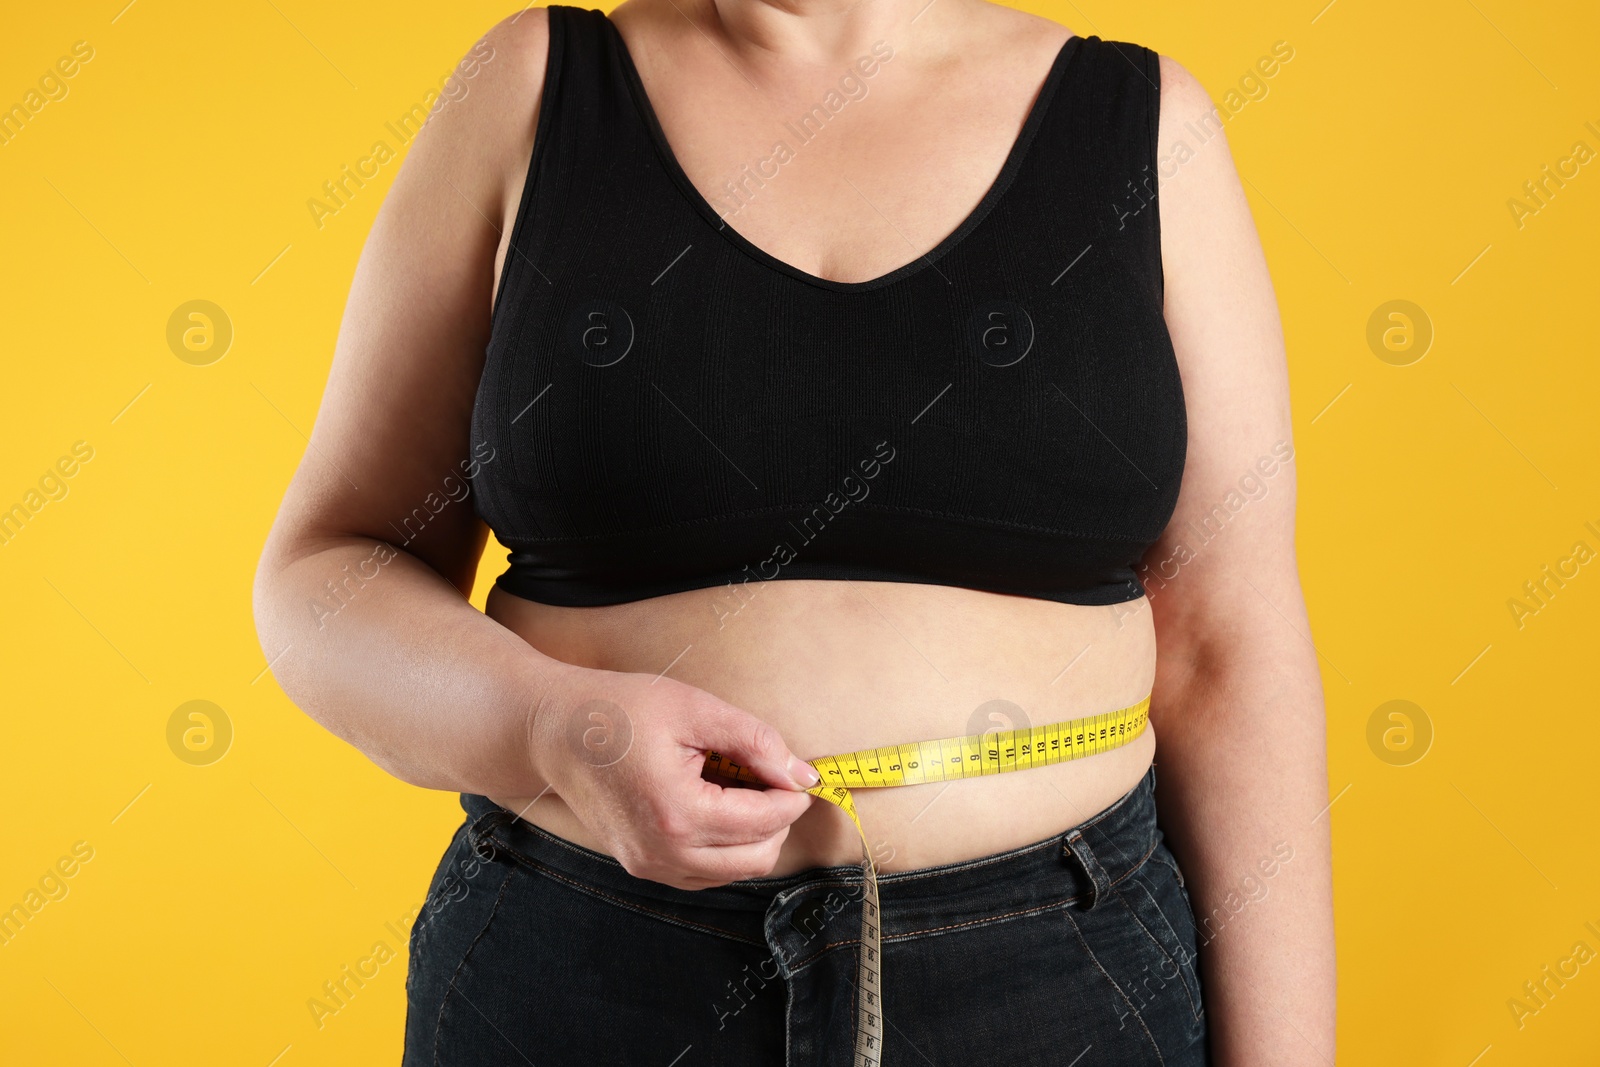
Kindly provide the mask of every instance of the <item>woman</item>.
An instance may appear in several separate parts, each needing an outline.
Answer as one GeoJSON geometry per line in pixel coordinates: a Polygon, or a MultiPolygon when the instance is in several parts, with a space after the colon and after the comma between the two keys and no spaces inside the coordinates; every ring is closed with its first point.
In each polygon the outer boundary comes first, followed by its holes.
{"type": "Polygon", "coordinates": [[[446,850],[412,931],[406,1064],[1320,1064],[1333,1061],[1333,960],[1322,704],[1292,544],[1294,492],[1285,359],[1271,285],[1216,113],[1194,78],[1153,51],[975,0],[768,4],[762,0],[628,0],[611,15],[565,5],[524,11],[491,29],[399,171],[360,260],[315,434],[267,543],[256,582],[257,625],[279,681],[299,706],[405,782],[459,792],[468,817],[446,850]],[[1083,758],[963,778],[953,758],[935,783],[851,791],[861,825],[808,789],[832,754],[975,734],[1011,746],[1015,730],[1057,724],[1102,738],[1083,758]],[[488,531],[513,550],[482,614],[467,601],[488,531]],[[1161,739],[1160,829],[1152,764],[1161,739]]]}

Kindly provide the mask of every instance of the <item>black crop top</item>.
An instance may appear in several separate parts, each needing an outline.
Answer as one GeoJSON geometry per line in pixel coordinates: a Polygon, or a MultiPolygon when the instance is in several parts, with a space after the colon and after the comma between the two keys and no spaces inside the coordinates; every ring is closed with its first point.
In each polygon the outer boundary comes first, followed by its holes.
{"type": "MultiPolygon", "coordinates": [[[[523,598],[555,605],[607,605],[694,589],[785,579],[858,579],[958,586],[1074,604],[1110,605],[1144,595],[1135,568],[1172,516],[1185,459],[1186,421],[1182,385],[1165,321],[1155,178],[1159,75],[1157,53],[1135,44],[1074,36],[1062,48],[995,183],[967,218],[929,253],[868,282],[825,280],[770,256],[724,222],[678,166],[616,27],[602,11],[550,4],[549,60],[530,165],[502,274],[470,430],[484,461],[473,481],[475,508],[510,554],[496,585],[523,598]]],[[[785,136],[811,135],[848,101],[837,92],[785,136]]],[[[740,177],[746,197],[780,164],[769,160],[740,177]]]]}

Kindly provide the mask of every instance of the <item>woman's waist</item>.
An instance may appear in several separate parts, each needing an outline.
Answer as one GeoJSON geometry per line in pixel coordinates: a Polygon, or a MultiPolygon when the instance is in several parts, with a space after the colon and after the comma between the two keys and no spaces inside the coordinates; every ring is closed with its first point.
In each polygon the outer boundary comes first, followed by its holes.
{"type": "MultiPolygon", "coordinates": [[[[879,873],[912,870],[975,859],[1043,840],[1095,819],[1135,787],[1151,768],[1155,744],[1153,732],[1148,728],[1129,742],[1087,758],[1000,774],[889,788],[853,789],[852,799],[863,830],[859,832],[842,809],[818,799],[791,827],[770,876],[783,877],[809,869],[860,864],[864,835],[879,873]]],[[[536,799],[492,798],[542,830],[598,853],[607,854],[604,846],[565,800],[551,790],[536,799]]]]}
{"type": "MultiPolygon", "coordinates": [[[[859,814],[879,878],[982,860],[1058,839],[1074,828],[1101,825],[1149,780],[1155,741],[1149,730],[1130,744],[1073,764],[1059,764],[1001,776],[895,789],[854,791],[859,814]]],[[[743,884],[761,885],[820,871],[860,868],[862,838],[841,810],[816,800],[792,826],[777,863],[766,878],[743,884]]],[[[614,862],[577,815],[559,796],[548,792],[532,804],[512,798],[492,798],[511,822],[531,823],[549,843],[551,837],[614,862]]]]}
{"type": "MultiPolygon", "coordinates": [[[[794,755],[809,760],[895,745],[1043,727],[1132,708],[1149,695],[1154,675],[1154,640],[1146,602],[1113,608],[1086,608],[942,587],[872,583],[795,581],[775,584],[738,619],[719,629],[707,627],[689,594],[577,611],[534,604],[508,595],[491,596],[490,614],[548,656],[600,670],[660,675],[697,687],[774,726],[794,755]]],[[[973,859],[1063,831],[1096,815],[1132,789],[1151,765],[1154,740],[1146,727],[1133,741],[1094,744],[1097,754],[1019,771],[893,787],[851,790],[864,833],[883,872],[973,859]]],[[[792,825],[774,874],[859,862],[862,836],[840,808],[819,800],[792,825]]],[[[525,820],[588,848],[604,852],[577,813],[552,791],[524,813],[525,820]]],[[[528,800],[504,798],[504,805],[520,811],[528,800]]]]}
{"type": "Polygon", "coordinates": [[[1155,670],[1155,636],[1147,600],[1096,608],[924,584],[797,580],[771,583],[734,619],[707,614],[698,591],[609,606],[576,609],[532,603],[495,588],[488,600],[488,614],[544,654],[563,662],[606,671],[662,675],[703,689],[773,724],[806,758],[879,745],[1058,721],[1110,711],[1135,703],[1150,692],[1155,670]]]}

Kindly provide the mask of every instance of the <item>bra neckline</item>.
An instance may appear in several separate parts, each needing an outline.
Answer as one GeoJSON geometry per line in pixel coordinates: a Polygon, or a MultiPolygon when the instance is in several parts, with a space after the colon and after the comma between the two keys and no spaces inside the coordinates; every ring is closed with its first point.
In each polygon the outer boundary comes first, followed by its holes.
{"type": "Polygon", "coordinates": [[[820,277],[774,256],[729,225],[697,189],[684,170],[666,136],[626,42],[616,24],[602,11],[601,16],[613,39],[633,102],[645,125],[658,156],[686,201],[734,246],[769,269],[817,287],[844,293],[873,291],[919,273],[958,246],[1000,202],[1020,170],[1037,131],[1042,124],[1068,63],[1079,53],[1086,38],[1073,34],[1059,49],[997,175],[976,206],[957,224],[956,228],[930,250],[880,276],[860,281],[848,282],[820,277]]]}

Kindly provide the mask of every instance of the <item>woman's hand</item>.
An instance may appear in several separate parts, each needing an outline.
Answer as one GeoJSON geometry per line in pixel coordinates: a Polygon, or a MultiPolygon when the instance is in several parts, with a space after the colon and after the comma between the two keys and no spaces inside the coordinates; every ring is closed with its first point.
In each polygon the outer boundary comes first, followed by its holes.
{"type": "Polygon", "coordinates": [[[703,690],[662,676],[576,668],[564,683],[553,687],[532,720],[530,757],[539,774],[610,854],[632,875],[684,889],[704,889],[771,873],[793,822],[810,807],[811,795],[804,791],[818,781],[815,770],[792,754],[776,728],[703,690]],[[748,788],[702,771],[709,751],[719,752],[756,774],[769,788],[748,788]]]}

